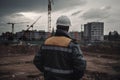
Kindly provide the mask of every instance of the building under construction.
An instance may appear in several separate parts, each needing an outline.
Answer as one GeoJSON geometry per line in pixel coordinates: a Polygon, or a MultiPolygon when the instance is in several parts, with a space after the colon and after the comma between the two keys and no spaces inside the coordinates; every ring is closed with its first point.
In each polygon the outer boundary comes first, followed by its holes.
{"type": "Polygon", "coordinates": [[[88,42],[97,42],[105,40],[104,39],[104,23],[102,22],[89,22],[91,23],[84,24],[84,40],[88,42]]]}

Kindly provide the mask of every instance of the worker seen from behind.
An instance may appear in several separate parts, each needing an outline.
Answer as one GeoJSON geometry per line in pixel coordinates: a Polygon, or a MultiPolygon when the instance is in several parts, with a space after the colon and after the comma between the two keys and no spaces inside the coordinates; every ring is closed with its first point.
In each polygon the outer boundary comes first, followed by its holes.
{"type": "Polygon", "coordinates": [[[71,26],[71,22],[69,18],[66,16],[60,16],[57,20],[56,25],[56,29],[57,29],[54,35],[45,40],[44,44],[41,47],[39,51],[35,56],[34,61],[33,61],[35,65],[44,75],[44,79],[47,80],[79,80],[83,77],[85,69],[86,69],[86,61],[83,56],[80,47],[77,42],[70,37],[68,33],[69,27],[71,26]]]}

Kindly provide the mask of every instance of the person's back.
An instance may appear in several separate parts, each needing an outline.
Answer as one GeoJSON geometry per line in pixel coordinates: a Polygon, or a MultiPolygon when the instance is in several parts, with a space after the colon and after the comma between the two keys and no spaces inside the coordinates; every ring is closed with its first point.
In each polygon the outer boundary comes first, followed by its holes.
{"type": "Polygon", "coordinates": [[[72,39],[68,34],[67,32],[69,28],[64,28],[59,24],[57,27],[57,29],[55,35],[47,39],[41,47],[39,53],[35,56],[34,61],[34,63],[39,70],[44,73],[44,76],[45,80],[79,80],[83,76],[86,65],[86,61],[84,59],[82,55],[82,53],[80,49],[78,44],[74,41],[72,39]]]}

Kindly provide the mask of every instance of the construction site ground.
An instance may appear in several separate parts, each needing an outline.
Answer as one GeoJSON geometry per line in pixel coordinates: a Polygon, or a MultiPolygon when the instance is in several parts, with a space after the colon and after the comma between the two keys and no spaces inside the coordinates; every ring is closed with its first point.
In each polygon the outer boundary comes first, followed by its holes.
{"type": "MultiPolygon", "coordinates": [[[[1,52],[0,54],[4,54],[2,55],[0,55],[0,80],[44,80],[44,77],[43,79],[42,73],[39,72],[33,64],[32,62],[36,52],[38,51],[36,50],[32,51],[34,52],[31,51],[26,54],[14,54],[10,53],[6,55],[1,52]]],[[[83,78],[83,80],[120,80],[120,55],[116,54],[114,56],[114,53],[112,54],[99,53],[89,52],[83,51],[84,56],[87,61],[87,68],[85,72],[85,74],[83,78]]],[[[9,49],[8,51],[10,52],[9,49]]],[[[2,51],[2,48],[1,49],[2,51]]]]}

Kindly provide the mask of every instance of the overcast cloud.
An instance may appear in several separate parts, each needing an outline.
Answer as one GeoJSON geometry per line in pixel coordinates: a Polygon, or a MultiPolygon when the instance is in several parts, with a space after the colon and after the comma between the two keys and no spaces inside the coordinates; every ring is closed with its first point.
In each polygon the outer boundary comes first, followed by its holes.
{"type": "MultiPolygon", "coordinates": [[[[13,13],[24,12],[31,12],[29,11],[34,12],[34,11],[37,12],[46,12],[47,10],[47,8],[48,0],[0,0],[0,8],[1,12],[0,10],[0,16],[3,15],[1,16],[13,13]]],[[[53,6],[53,11],[59,10],[75,6],[80,5],[84,5],[86,2],[86,0],[78,0],[80,1],[76,0],[68,0],[70,1],[62,0],[52,0],[54,1],[53,6]]]]}
{"type": "MultiPolygon", "coordinates": [[[[71,32],[72,31],[81,31],[80,25],[88,22],[95,21],[101,21],[105,22],[105,34],[108,34],[109,31],[112,31],[117,30],[120,34],[120,26],[119,28],[120,22],[120,7],[119,9],[120,0],[53,0],[54,2],[54,4],[52,6],[52,26],[55,27],[55,23],[57,18],[61,15],[65,15],[69,16],[72,22],[71,32]]],[[[24,29],[26,29],[26,25],[29,24],[29,25],[33,23],[39,16],[42,16],[40,20],[36,23],[34,29],[41,30],[46,30],[47,32],[47,8],[48,0],[0,0],[0,35],[2,32],[11,31],[11,25],[6,24],[6,23],[11,22],[30,22],[28,23],[20,24],[16,24],[15,31],[15,32],[20,31],[24,29]]]]}
{"type": "Polygon", "coordinates": [[[96,9],[98,8],[94,9],[90,9],[83,14],[82,17],[85,19],[94,19],[92,20],[96,19],[100,19],[105,18],[110,16],[109,11],[111,8],[110,6],[105,6],[100,8],[96,9]]]}

